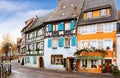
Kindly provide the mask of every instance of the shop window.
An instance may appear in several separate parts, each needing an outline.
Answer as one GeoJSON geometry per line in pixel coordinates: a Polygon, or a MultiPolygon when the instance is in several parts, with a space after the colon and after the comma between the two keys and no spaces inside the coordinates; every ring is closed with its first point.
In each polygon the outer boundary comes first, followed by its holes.
{"type": "Polygon", "coordinates": [[[59,65],[63,65],[63,55],[51,55],[51,64],[59,65]]]}

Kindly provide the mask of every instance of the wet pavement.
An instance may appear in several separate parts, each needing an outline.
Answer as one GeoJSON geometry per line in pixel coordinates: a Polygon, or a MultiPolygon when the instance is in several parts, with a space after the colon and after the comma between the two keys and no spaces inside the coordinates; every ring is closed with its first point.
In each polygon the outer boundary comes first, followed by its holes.
{"type": "Polygon", "coordinates": [[[110,74],[100,74],[86,73],[79,73],[73,72],[75,73],[71,72],[68,72],[56,70],[41,69],[39,69],[31,68],[23,66],[18,63],[16,62],[18,61],[12,61],[12,75],[8,78],[116,78],[114,77],[110,74]]]}

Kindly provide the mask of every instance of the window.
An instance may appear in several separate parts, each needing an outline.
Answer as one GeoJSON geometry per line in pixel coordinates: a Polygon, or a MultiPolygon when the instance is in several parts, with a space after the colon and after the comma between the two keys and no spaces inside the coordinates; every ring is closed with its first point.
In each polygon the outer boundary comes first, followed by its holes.
{"type": "Polygon", "coordinates": [[[100,47],[98,45],[98,41],[96,40],[92,40],[91,39],[90,44],[91,49],[92,47],[96,48],[100,47]]]}
{"type": "Polygon", "coordinates": [[[36,37],[35,36],[35,32],[32,32],[32,38],[36,37]]]}
{"type": "Polygon", "coordinates": [[[97,68],[97,61],[95,60],[91,60],[91,68],[97,68]]]}
{"type": "Polygon", "coordinates": [[[58,25],[56,24],[57,25],[53,25],[53,31],[58,31],[58,25]]]}
{"type": "Polygon", "coordinates": [[[113,47],[113,43],[112,39],[104,39],[103,42],[103,47],[106,51],[106,49],[111,49],[112,51],[113,47]]]}
{"type": "Polygon", "coordinates": [[[88,46],[88,41],[87,40],[83,40],[82,42],[81,40],[81,46],[82,50],[83,48],[87,48],[88,46]]]}
{"type": "Polygon", "coordinates": [[[104,32],[112,32],[113,30],[113,24],[111,23],[108,23],[104,24],[104,28],[103,26],[104,32]]]}
{"type": "Polygon", "coordinates": [[[43,49],[43,42],[40,42],[40,49],[43,49]]]}
{"type": "Polygon", "coordinates": [[[37,36],[39,36],[43,34],[43,28],[42,28],[38,30],[37,31],[37,36]]]}
{"type": "Polygon", "coordinates": [[[30,63],[30,57],[26,57],[26,62],[29,63],[30,63]]]}
{"type": "Polygon", "coordinates": [[[65,38],[65,47],[70,47],[70,38],[65,38]]]}
{"type": "Polygon", "coordinates": [[[33,57],[33,63],[36,64],[37,64],[37,57],[33,57]]]}
{"type": "Polygon", "coordinates": [[[40,47],[40,43],[39,41],[36,45],[36,48],[39,49],[40,47]]]}
{"type": "Polygon", "coordinates": [[[90,33],[96,33],[97,31],[97,27],[98,26],[94,25],[89,27],[90,29],[90,33]]]}
{"type": "Polygon", "coordinates": [[[52,47],[55,48],[56,48],[58,44],[56,43],[58,43],[58,39],[54,38],[53,40],[52,38],[52,47]]]}
{"type": "Polygon", "coordinates": [[[28,39],[29,38],[27,33],[26,35],[26,39],[28,39]]]}
{"type": "Polygon", "coordinates": [[[51,64],[62,65],[63,65],[63,55],[51,55],[51,64]]]}
{"type": "Polygon", "coordinates": [[[87,60],[82,60],[82,68],[87,68],[87,60]]]}
{"type": "Polygon", "coordinates": [[[106,16],[107,14],[107,13],[106,9],[102,9],[101,12],[101,16],[106,16]]]}
{"type": "Polygon", "coordinates": [[[36,50],[36,43],[34,43],[34,50],[36,50]]]}
{"type": "Polygon", "coordinates": [[[87,12],[87,19],[91,19],[92,17],[92,12],[87,12]]]}
{"type": "Polygon", "coordinates": [[[80,30],[81,34],[88,34],[89,32],[89,26],[82,26],[84,27],[80,27],[80,30]]]}
{"type": "Polygon", "coordinates": [[[70,23],[65,23],[65,30],[70,30],[70,23]]]}

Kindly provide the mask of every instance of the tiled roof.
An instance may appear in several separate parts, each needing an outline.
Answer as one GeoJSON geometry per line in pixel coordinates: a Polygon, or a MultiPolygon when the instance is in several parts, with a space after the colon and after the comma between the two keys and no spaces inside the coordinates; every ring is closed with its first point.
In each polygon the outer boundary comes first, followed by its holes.
{"type": "Polygon", "coordinates": [[[31,28],[26,32],[28,32],[33,30],[38,27],[42,27],[43,25],[42,26],[43,22],[44,21],[48,18],[50,14],[47,15],[39,17],[38,18],[31,28]]]}
{"type": "Polygon", "coordinates": [[[77,7],[77,16],[79,16],[81,11],[81,10],[84,0],[62,0],[62,4],[60,5],[58,5],[58,6],[52,13],[47,20],[43,21],[46,22],[50,22],[59,21],[67,19],[71,19],[74,18],[74,8],[77,7]]]}
{"type": "Polygon", "coordinates": [[[105,22],[114,21],[118,19],[117,14],[116,8],[116,4],[115,0],[85,0],[85,2],[83,8],[81,18],[80,16],[78,25],[83,25],[97,23],[105,22]],[[106,8],[109,7],[111,7],[111,16],[105,17],[101,18],[103,17],[99,18],[86,20],[83,20],[83,16],[82,18],[83,15],[83,12],[87,11],[91,11],[97,9],[95,10],[99,9],[106,8]]]}

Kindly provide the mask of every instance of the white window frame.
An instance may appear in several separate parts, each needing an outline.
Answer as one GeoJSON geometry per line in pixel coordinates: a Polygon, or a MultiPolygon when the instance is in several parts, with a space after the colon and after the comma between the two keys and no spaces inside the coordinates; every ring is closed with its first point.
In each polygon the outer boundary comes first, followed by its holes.
{"type": "Polygon", "coordinates": [[[52,47],[55,48],[58,46],[58,39],[57,38],[53,38],[52,41],[52,47]]]}
{"type": "Polygon", "coordinates": [[[106,50],[107,47],[109,47],[111,51],[112,49],[113,51],[113,39],[109,38],[111,39],[103,39],[103,48],[106,50]],[[105,42],[109,40],[112,41],[111,44],[109,41],[107,46],[107,42],[106,44],[105,42]]]}
{"type": "Polygon", "coordinates": [[[113,30],[113,24],[111,23],[106,23],[104,24],[103,25],[103,29],[105,33],[108,32],[112,32],[113,30]]]}
{"type": "Polygon", "coordinates": [[[91,34],[95,34],[97,31],[97,25],[93,25],[89,26],[89,29],[87,30],[91,30],[88,32],[91,34]]]}
{"type": "Polygon", "coordinates": [[[65,30],[70,30],[70,23],[65,23],[65,30]]]}
{"type": "Polygon", "coordinates": [[[65,38],[64,41],[64,47],[70,47],[71,43],[71,42],[70,38],[65,38]]]}
{"type": "Polygon", "coordinates": [[[98,40],[91,40],[89,42],[90,43],[90,49],[91,47],[95,47],[97,49],[99,48],[99,43],[98,43],[98,40]],[[95,43],[96,42],[96,43],[95,43]],[[95,44],[95,45],[94,45],[95,44]],[[93,46],[92,46],[93,45],[93,46]]]}
{"type": "Polygon", "coordinates": [[[81,40],[80,44],[81,42],[81,49],[89,47],[88,46],[88,40],[81,40]]]}
{"type": "Polygon", "coordinates": [[[93,15],[92,17],[92,12],[87,12],[87,19],[92,19],[93,15]]]}
{"type": "Polygon", "coordinates": [[[100,12],[101,17],[102,16],[106,16],[107,14],[107,10],[106,9],[102,9],[100,12]]]}
{"type": "Polygon", "coordinates": [[[97,67],[92,69],[96,69],[98,68],[97,60],[93,60],[93,62],[92,64],[92,60],[89,61],[91,61],[90,66],[92,68],[92,65],[95,65],[97,67]]]}
{"type": "Polygon", "coordinates": [[[87,62],[87,66],[85,67],[88,68],[88,60],[85,59],[80,61],[82,62],[79,64],[81,64],[81,68],[84,68],[83,65],[86,65],[85,62],[86,60],[87,62]],[[83,63],[84,60],[84,64],[83,63]]]}

